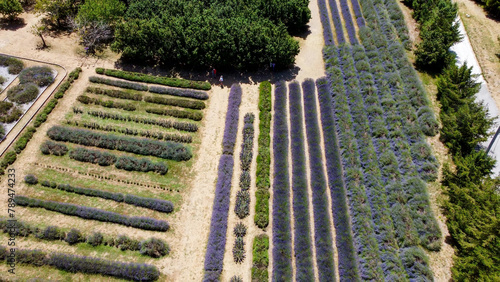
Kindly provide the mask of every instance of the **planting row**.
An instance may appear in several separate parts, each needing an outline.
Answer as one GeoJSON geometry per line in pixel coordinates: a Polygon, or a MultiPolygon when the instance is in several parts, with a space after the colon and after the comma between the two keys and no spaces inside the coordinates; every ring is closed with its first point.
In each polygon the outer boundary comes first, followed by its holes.
{"type": "Polygon", "coordinates": [[[181,143],[192,143],[192,136],[188,135],[183,135],[171,133],[166,133],[155,131],[147,131],[125,128],[119,126],[107,125],[101,125],[97,123],[93,122],[75,121],[66,121],[67,125],[81,127],[93,130],[98,130],[111,132],[115,132],[133,136],[138,136],[160,140],[171,141],[181,143]]]}
{"type": "MultiPolygon", "coordinates": [[[[99,68],[96,68],[96,73],[128,80],[159,84],[176,87],[185,88],[189,88],[205,90],[211,90],[211,85],[207,82],[186,80],[186,79],[163,77],[154,76],[140,73],[123,71],[119,70],[99,68]]],[[[205,93],[205,92],[198,91],[198,92],[205,93]]]]}
{"type": "Polygon", "coordinates": [[[288,152],[289,148],[287,110],[286,104],[287,94],[286,82],[280,81],[275,85],[274,102],[273,135],[273,157],[274,161],[273,166],[274,173],[273,180],[273,215],[272,234],[273,248],[272,252],[273,256],[273,264],[272,275],[273,281],[292,281],[293,272],[292,259],[292,236],[290,212],[290,194],[288,152]]]}
{"type": "Polygon", "coordinates": [[[269,252],[269,239],[266,234],[262,234],[255,237],[253,243],[253,251],[252,260],[253,258],[251,273],[252,281],[268,281],[269,252]]]}
{"type": "Polygon", "coordinates": [[[203,115],[201,112],[197,111],[196,112],[190,111],[186,111],[174,109],[167,109],[149,108],[144,109],[147,113],[151,113],[159,115],[171,116],[172,117],[188,119],[196,121],[200,121],[202,119],[203,115]]]}
{"type": "Polygon", "coordinates": [[[146,102],[167,105],[175,106],[194,109],[205,109],[205,103],[202,101],[197,101],[182,99],[178,99],[159,97],[152,97],[148,96],[144,97],[144,95],[140,93],[136,92],[132,93],[118,90],[111,89],[107,89],[96,87],[87,87],[86,92],[87,92],[99,95],[103,95],[115,98],[137,101],[143,101],[143,98],[146,102]]]}
{"type": "Polygon", "coordinates": [[[95,98],[90,97],[85,95],[79,95],[77,98],[78,101],[83,104],[92,104],[101,106],[109,108],[113,108],[122,109],[128,111],[135,111],[136,109],[135,105],[134,105],[130,103],[124,103],[118,102],[111,100],[103,100],[95,98]]]}
{"type": "Polygon", "coordinates": [[[258,149],[258,154],[256,160],[257,164],[256,173],[256,193],[255,216],[254,221],[257,226],[261,228],[267,227],[269,222],[270,175],[270,131],[271,121],[272,101],[271,84],[267,81],[260,83],[259,90],[259,126],[258,149]]]}
{"type": "Polygon", "coordinates": [[[134,251],[138,251],[143,255],[149,256],[155,258],[162,257],[169,254],[170,248],[166,242],[160,239],[155,238],[151,238],[143,240],[138,240],[132,239],[125,235],[120,235],[117,237],[105,237],[99,232],[95,232],[87,236],[77,229],[72,229],[66,232],[56,226],[49,226],[41,228],[22,221],[9,221],[5,217],[0,220],[0,231],[9,234],[11,237],[14,236],[26,237],[33,236],[39,239],[51,241],[60,240],[72,245],[80,243],[86,243],[90,246],[94,247],[103,246],[108,246],[118,248],[123,251],[127,250],[134,251]]]}
{"type": "Polygon", "coordinates": [[[240,160],[241,164],[240,166],[242,171],[240,175],[240,184],[239,182],[240,189],[237,193],[236,197],[235,208],[235,213],[241,220],[250,214],[250,197],[249,190],[251,181],[250,172],[250,168],[253,157],[253,147],[254,131],[253,124],[255,116],[251,113],[247,113],[244,118],[243,137],[242,148],[240,154],[240,160]]]}
{"type": "Polygon", "coordinates": [[[354,44],[358,43],[357,37],[356,36],[356,32],[353,21],[351,15],[350,9],[348,5],[348,0],[339,0],[340,4],[340,8],[344,22],[345,27],[347,31],[349,38],[349,43],[354,44]]]}
{"type": "Polygon", "coordinates": [[[166,232],[169,228],[169,223],[165,221],[146,217],[135,217],[127,216],[116,213],[94,208],[72,204],[36,199],[23,196],[15,196],[15,201],[16,205],[39,208],[43,208],[47,210],[58,212],[68,215],[75,216],[86,219],[98,220],[99,221],[115,223],[136,228],[148,230],[161,231],[166,232]]]}
{"type": "Polygon", "coordinates": [[[222,145],[223,149],[223,153],[219,161],[217,182],[215,192],[211,221],[210,230],[205,257],[204,268],[204,277],[203,281],[218,281],[223,269],[223,262],[225,250],[228,219],[230,200],[230,194],[234,164],[233,154],[237,131],[239,115],[239,106],[241,102],[242,91],[241,86],[237,84],[233,84],[230,91],[228,100],[228,108],[226,114],[225,127],[222,145]]]}
{"type": "MultiPolygon", "coordinates": [[[[336,278],[336,270],[334,262],[334,249],[331,226],[329,206],[327,195],[327,184],[325,174],[323,169],[324,165],[322,155],[320,130],[318,120],[318,112],[316,104],[316,86],[314,80],[308,79],[302,82],[305,123],[307,146],[309,154],[310,181],[310,185],[312,192],[312,198],[314,221],[314,241],[316,252],[316,258],[319,280],[324,281],[336,278]]],[[[340,256],[342,260],[346,258],[340,256]]]]}
{"type": "MultiPolygon", "coordinates": [[[[47,187],[77,194],[93,197],[97,197],[112,200],[118,202],[122,202],[136,206],[146,208],[157,211],[167,213],[173,212],[174,208],[173,203],[169,201],[151,198],[147,198],[128,194],[110,192],[96,189],[78,187],[67,184],[59,184],[45,180],[40,182],[41,185],[47,187]]],[[[25,182],[29,184],[34,185],[39,182],[35,175],[27,175],[25,178],[25,182]]]]}
{"type": "Polygon", "coordinates": [[[169,159],[177,161],[184,161],[188,160],[192,157],[192,153],[188,148],[181,144],[165,141],[162,142],[154,140],[133,138],[100,133],[88,130],[57,126],[53,126],[47,131],[47,135],[52,139],[56,141],[60,141],[69,142],[86,146],[93,146],[106,149],[123,151],[143,155],[155,156],[160,158],[169,159]]]}
{"type": "MultiPolygon", "coordinates": [[[[313,247],[311,242],[312,232],[310,227],[309,212],[309,205],[307,175],[306,167],[307,165],[305,153],[305,138],[303,130],[303,113],[301,91],[300,84],[295,81],[289,84],[288,100],[289,102],[290,128],[290,134],[292,178],[291,179],[293,219],[294,225],[294,245],[296,276],[297,281],[304,281],[314,276],[313,247]]],[[[282,142],[282,140],[277,140],[277,142],[282,142]]]]}
{"type": "Polygon", "coordinates": [[[330,24],[330,20],[326,0],[318,0],[318,6],[320,14],[320,17],[323,28],[323,33],[324,41],[326,46],[335,44],[333,37],[332,28],[330,24]]]}
{"type": "Polygon", "coordinates": [[[60,270],[69,272],[78,273],[98,274],[136,281],[155,281],[159,278],[160,272],[155,266],[146,264],[118,262],[91,257],[73,255],[61,253],[52,253],[48,254],[39,250],[17,249],[13,258],[6,247],[0,246],[0,259],[6,260],[8,264],[16,262],[22,264],[26,264],[38,267],[46,265],[51,266],[60,270]]]}
{"type": "Polygon", "coordinates": [[[245,236],[247,232],[247,228],[243,223],[239,222],[239,223],[235,225],[233,232],[235,236],[235,244],[234,242],[232,253],[233,251],[233,258],[236,263],[242,263],[246,257],[245,253],[245,249],[244,236],[245,236]]]}
{"type": "MultiPolygon", "coordinates": [[[[187,122],[180,122],[169,120],[147,118],[111,113],[100,111],[89,111],[86,113],[92,116],[103,119],[109,119],[114,120],[131,122],[143,124],[155,125],[160,126],[166,128],[172,128],[183,131],[190,132],[194,132],[198,131],[198,127],[196,124],[187,122]]],[[[82,109],[73,108],[73,113],[83,113],[82,109]]]]}

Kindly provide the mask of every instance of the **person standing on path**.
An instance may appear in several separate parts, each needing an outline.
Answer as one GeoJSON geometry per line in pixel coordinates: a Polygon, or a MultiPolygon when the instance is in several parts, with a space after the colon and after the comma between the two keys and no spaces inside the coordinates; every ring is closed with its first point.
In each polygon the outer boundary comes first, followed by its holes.
{"type": "Polygon", "coordinates": [[[213,68],[212,73],[212,78],[216,78],[216,70],[217,69],[213,68]]]}
{"type": "Polygon", "coordinates": [[[222,86],[223,88],[223,76],[221,75],[219,80],[221,88],[222,86]]]}

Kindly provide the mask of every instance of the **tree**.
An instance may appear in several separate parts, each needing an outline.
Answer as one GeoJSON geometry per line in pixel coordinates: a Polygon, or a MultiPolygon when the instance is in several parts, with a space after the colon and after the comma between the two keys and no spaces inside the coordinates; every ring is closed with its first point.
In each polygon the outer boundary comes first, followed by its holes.
{"type": "Polygon", "coordinates": [[[113,37],[113,30],[111,26],[107,23],[103,21],[92,21],[88,22],[82,21],[71,20],[71,24],[80,36],[81,44],[85,47],[88,54],[94,54],[98,51],[102,51],[106,45],[112,41],[113,37]]]}
{"type": "Polygon", "coordinates": [[[84,4],[80,8],[77,15],[77,21],[82,22],[102,22],[110,24],[114,22],[124,14],[125,8],[124,4],[118,0],[86,0],[84,4]]]}
{"type": "Polygon", "coordinates": [[[37,0],[34,8],[36,12],[41,13],[46,13],[48,16],[50,21],[55,22],[59,28],[62,26],[62,21],[70,17],[75,15],[77,11],[80,4],[81,0],[37,0]]]}
{"type": "Polygon", "coordinates": [[[32,25],[31,28],[30,32],[35,35],[40,37],[42,41],[42,49],[46,48],[48,47],[44,38],[45,37],[43,37],[47,30],[45,25],[41,24],[34,24],[36,25],[32,25]]]}
{"type": "Polygon", "coordinates": [[[0,14],[2,14],[5,18],[6,16],[9,20],[13,20],[16,17],[23,12],[23,8],[18,0],[0,0],[0,14]]]}

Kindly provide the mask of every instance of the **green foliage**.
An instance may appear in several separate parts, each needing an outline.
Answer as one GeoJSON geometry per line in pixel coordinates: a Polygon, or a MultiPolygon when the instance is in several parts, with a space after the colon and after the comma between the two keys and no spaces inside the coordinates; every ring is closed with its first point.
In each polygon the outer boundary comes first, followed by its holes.
{"type": "Polygon", "coordinates": [[[23,12],[23,9],[21,3],[17,0],[0,0],[0,14],[1,14],[11,20],[13,19],[23,12]]]}
{"type": "Polygon", "coordinates": [[[38,179],[35,175],[29,174],[27,175],[26,175],[24,179],[27,184],[34,185],[38,183],[38,179]]]}
{"type": "Polygon", "coordinates": [[[266,234],[262,234],[255,237],[253,244],[253,256],[252,277],[252,281],[268,281],[268,276],[269,254],[269,239],[266,234]]]}
{"type": "Polygon", "coordinates": [[[24,67],[24,63],[21,60],[14,58],[0,55],[0,65],[3,66],[7,66],[9,74],[18,74],[22,71],[24,67]]]}
{"type": "Polygon", "coordinates": [[[64,241],[65,241],[70,245],[72,245],[86,241],[85,240],[85,239],[81,232],[78,230],[73,228],[70,232],[67,233],[65,238],[64,241]]]}
{"type": "Polygon", "coordinates": [[[26,146],[28,141],[32,138],[34,133],[36,132],[36,128],[29,126],[31,127],[27,127],[25,132],[14,144],[14,149],[18,155],[19,155],[26,146]]]}
{"type": "Polygon", "coordinates": [[[78,10],[78,7],[81,1],[79,0],[37,0],[37,1],[34,7],[35,11],[38,13],[47,15],[49,20],[56,23],[60,28],[64,20],[75,15],[78,10]]]}
{"type": "Polygon", "coordinates": [[[147,255],[151,257],[156,258],[162,257],[169,254],[170,250],[170,248],[166,242],[160,239],[155,238],[151,238],[146,240],[145,240],[140,243],[140,253],[144,255],[147,255]]]}
{"type": "Polygon", "coordinates": [[[474,0],[474,1],[479,3],[483,6],[485,10],[489,12],[490,15],[496,18],[500,18],[500,0],[474,0]]]}
{"type": "Polygon", "coordinates": [[[3,169],[7,168],[10,165],[14,163],[17,158],[17,155],[15,151],[8,151],[5,155],[3,159],[0,163],[0,168],[3,169]]]}
{"type": "Polygon", "coordinates": [[[263,67],[274,61],[281,69],[292,65],[299,50],[298,42],[291,37],[288,32],[303,29],[310,18],[310,12],[308,8],[308,1],[302,0],[276,1],[239,1],[231,0],[209,1],[198,0],[186,2],[156,1],[137,0],[129,5],[124,21],[116,25],[115,41],[112,45],[113,50],[122,52],[123,58],[136,61],[157,61],[164,63],[200,67],[216,66],[219,68],[230,67],[242,69],[263,67]]]}
{"type": "Polygon", "coordinates": [[[90,22],[103,21],[109,23],[113,22],[120,18],[123,14],[125,10],[125,5],[122,1],[116,0],[86,0],[83,5],[80,6],[77,16],[77,20],[81,22],[90,22]]]}
{"type": "Polygon", "coordinates": [[[14,87],[10,88],[8,92],[7,91],[7,96],[10,101],[15,102],[20,104],[24,104],[32,101],[37,97],[39,93],[39,89],[38,88],[35,84],[31,83],[28,83],[24,84],[20,84],[14,87]]]}

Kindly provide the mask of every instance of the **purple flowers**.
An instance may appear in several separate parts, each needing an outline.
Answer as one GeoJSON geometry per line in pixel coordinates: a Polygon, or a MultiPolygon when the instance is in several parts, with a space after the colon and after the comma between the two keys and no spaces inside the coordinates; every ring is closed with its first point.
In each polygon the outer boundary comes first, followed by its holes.
{"type": "Polygon", "coordinates": [[[239,108],[241,101],[242,92],[241,88],[239,84],[233,84],[230,91],[229,96],[229,101],[228,106],[225,123],[225,127],[223,141],[223,154],[228,154],[232,155],[234,151],[234,145],[235,147],[238,126],[239,112],[239,108]]]}
{"type": "Polygon", "coordinates": [[[318,4],[320,13],[321,22],[322,22],[325,45],[333,45],[334,43],[332,31],[330,23],[330,21],[326,4],[326,0],[318,0],[318,4]]]}
{"type": "Polygon", "coordinates": [[[345,39],[343,29],[343,25],[342,23],[340,14],[337,7],[336,0],[329,0],[330,8],[332,14],[332,18],[334,25],[337,37],[337,41],[339,45],[345,42],[345,39]]]}
{"type": "Polygon", "coordinates": [[[355,29],[350,12],[349,6],[348,5],[347,0],[340,0],[340,5],[345,24],[350,41],[351,44],[357,44],[358,42],[357,38],[356,37],[356,33],[355,29]]]}

